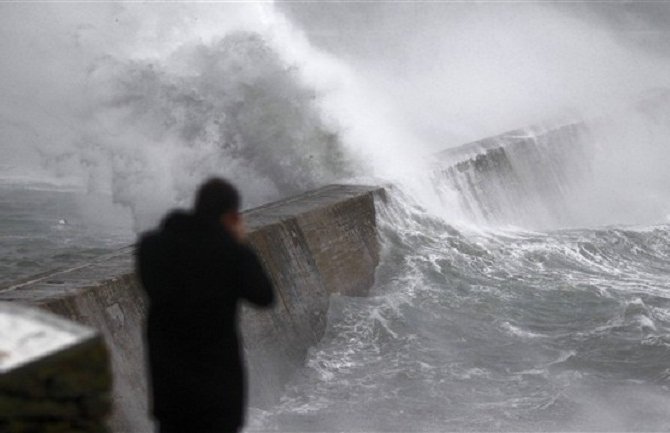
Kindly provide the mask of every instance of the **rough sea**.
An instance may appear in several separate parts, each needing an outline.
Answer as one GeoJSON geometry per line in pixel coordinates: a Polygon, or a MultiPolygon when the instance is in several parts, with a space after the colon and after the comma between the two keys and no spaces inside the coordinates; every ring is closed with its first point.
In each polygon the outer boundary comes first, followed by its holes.
{"type": "Polygon", "coordinates": [[[110,206],[102,206],[98,199],[91,201],[87,194],[79,189],[59,186],[54,184],[31,182],[0,182],[0,289],[44,272],[76,265],[110,251],[114,248],[125,246],[134,241],[135,235],[129,225],[117,222],[111,223],[96,210],[97,217],[92,217],[95,206],[108,210],[110,206]]]}
{"type": "Polygon", "coordinates": [[[477,224],[454,224],[413,203],[412,199],[392,187],[389,202],[378,204],[382,256],[371,298],[332,297],[325,338],[310,353],[302,370],[292,379],[277,407],[252,411],[251,431],[419,431],[668,431],[670,422],[670,223],[577,226],[583,213],[569,206],[588,187],[598,169],[584,161],[596,137],[581,128],[563,127],[543,135],[517,132],[463,147],[464,152],[474,151],[454,170],[439,170],[433,181],[450,185],[477,224]],[[538,227],[533,230],[509,224],[524,223],[538,227]],[[574,217],[573,227],[563,227],[574,217]]]}
{"type": "Polygon", "coordinates": [[[334,297],[331,301],[328,329],[321,343],[311,351],[304,368],[289,384],[280,404],[268,410],[254,410],[249,431],[624,431],[668,431],[670,422],[670,225],[558,230],[542,232],[506,231],[473,233],[462,231],[394,200],[382,213],[383,256],[371,298],[334,297]]]}

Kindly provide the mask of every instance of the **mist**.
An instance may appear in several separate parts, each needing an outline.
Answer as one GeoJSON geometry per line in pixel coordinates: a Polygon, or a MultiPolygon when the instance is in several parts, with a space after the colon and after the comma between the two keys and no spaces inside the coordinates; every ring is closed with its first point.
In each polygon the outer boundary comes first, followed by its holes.
{"type": "MultiPolygon", "coordinates": [[[[614,7],[537,3],[280,3],[275,4],[99,3],[1,4],[0,112],[3,180],[19,182],[39,181],[75,185],[91,194],[109,195],[112,204],[131,211],[137,229],[152,225],[169,206],[188,205],[193,187],[208,175],[223,175],[239,182],[249,207],[327,183],[363,178],[403,184],[427,207],[443,214],[458,213],[437,202],[425,176],[433,152],[515,128],[558,119],[593,119],[616,114],[615,126],[640,114],[631,108],[646,89],[670,87],[667,35],[663,40],[665,6],[614,7]]],[[[668,143],[656,138],[654,146],[622,141],[615,147],[663,165],[668,143]]],[[[614,176],[628,159],[610,158],[601,172],[599,192],[620,181],[614,176]]],[[[648,170],[639,169],[641,189],[649,183],[648,170]]],[[[660,185],[668,179],[658,171],[649,182],[660,185]]]]}
{"type": "MultiPolygon", "coordinates": [[[[546,3],[513,3],[367,4],[354,7],[348,4],[303,5],[287,2],[279,5],[305,28],[312,41],[344,58],[383,94],[388,95],[397,119],[402,119],[416,136],[438,148],[463,143],[564,115],[591,116],[605,114],[651,87],[668,85],[668,56],[633,43],[635,34],[628,36],[599,10],[546,3]]],[[[605,10],[615,17],[625,15],[626,10],[611,8],[605,10]]],[[[664,34],[664,27],[658,24],[647,32],[664,34]]]]}

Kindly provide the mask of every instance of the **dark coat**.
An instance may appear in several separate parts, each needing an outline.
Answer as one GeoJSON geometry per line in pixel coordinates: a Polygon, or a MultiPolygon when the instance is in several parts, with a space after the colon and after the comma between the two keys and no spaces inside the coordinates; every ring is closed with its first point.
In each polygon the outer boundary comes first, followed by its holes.
{"type": "Polygon", "coordinates": [[[245,392],[245,377],[237,327],[237,300],[244,299],[258,306],[270,306],[274,301],[272,286],[257,257],[249,247],[237,243],[219,224],[209,223],[189,213],[178,211],[168,216],[158,230],[143,235],[138,245],[137,256],[138,274],[148,297],[149,304],[146,331],[153,414],[161,422],[188,422],[216,417],[223,420],[232,431],[244,423],[245,392]]]}

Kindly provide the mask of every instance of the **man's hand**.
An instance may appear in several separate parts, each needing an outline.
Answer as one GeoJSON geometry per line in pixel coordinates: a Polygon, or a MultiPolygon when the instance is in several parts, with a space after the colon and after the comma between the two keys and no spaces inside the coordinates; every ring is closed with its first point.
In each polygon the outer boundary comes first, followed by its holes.
{"type": "Polygon", "coordinates": [[[244,218],[240,215],[236,222],[230,226],[231,236],[239,243],[245,243],[247,235],[247,231],[246,224],[244,218]]]}
{"type": "Polygon", "coordinates": [[[220,221],[224,228],[235,241],[239,243],[245,243],[247,234],[246,225],[243,217],[241,213],[237,212],[231,212],[221,215],[220,221]]]}

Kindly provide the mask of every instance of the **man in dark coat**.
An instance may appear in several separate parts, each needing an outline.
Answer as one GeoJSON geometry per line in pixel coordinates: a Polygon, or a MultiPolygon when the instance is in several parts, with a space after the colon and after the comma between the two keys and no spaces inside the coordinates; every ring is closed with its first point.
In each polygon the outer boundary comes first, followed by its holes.
{"type": "Polygon", "coordinates": [[[152,393],[152,409],[161,433],[233,432],[240,430],[244,422],[245,396],[245,375],[237,327],[237,301],[243,299],[258,306],[269,307],[274,301],[272,285],[256,255],[245,243],[244,223],[240,211],[240,195],[231,184],[221,179],[213,179],[200,186],[193,212],[175,211],[166,217],[159,228],[142,236],[137,249],[137,271],[149,301],[146,336],[152,393]]]}

